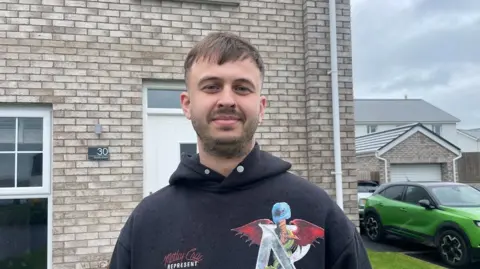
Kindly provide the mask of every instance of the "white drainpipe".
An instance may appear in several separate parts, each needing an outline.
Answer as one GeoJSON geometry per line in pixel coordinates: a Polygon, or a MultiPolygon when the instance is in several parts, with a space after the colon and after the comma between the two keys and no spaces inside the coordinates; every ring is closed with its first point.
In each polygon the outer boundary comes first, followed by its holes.
{"type": "Polygon", "coordinates": [[[388,175],[388,163],[386,159],[381,157],[378,155],[378,151],[374,153],[376,158],[381,160],[384,161],[384,169],[385,183],[388,183],[389,182],[388,175]]]}
{"type": "Polygon", "coordinates": [[[454,182],[457,182],[458,178],[457,180],[457,166],[456,161],[462,157],[462,153],[460,151],[460,153],[457,157],[453,159],[453,176],[454,182]]]}
{"type": "Polygon", "coordinates": [[[331,69],[330,71],[332,87],[332,107],[333,127],[334,145],[335,171],[332,173],[335,175],[336,195],[336,201],[338,205],[342,210],[344,209],[343,194],[342,166],[341,159],[340,123],[339,102],[338,79],[337,49],[337,33],[336,29],[337,25],[336,20],[336,5],[335,0],[329,0],[330,34],[331,69]]]}

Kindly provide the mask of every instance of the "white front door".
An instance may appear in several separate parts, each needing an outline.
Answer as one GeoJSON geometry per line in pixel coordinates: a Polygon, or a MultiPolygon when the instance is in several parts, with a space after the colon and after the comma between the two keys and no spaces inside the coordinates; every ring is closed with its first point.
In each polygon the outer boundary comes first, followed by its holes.
{"type": "Polygon", "coordinates": [[[442,181],[441,164],[392,164],[390,174],[391,178],[390,182],[413,181],[442,181]]]}
{"type": "Polygon", "coordinates": [[[146,157],[145,163],[146,167],[146,176],[144,182],[144,197],[168,185],[170,177],[179,165],[181,152],[194,153],[198,153],[197,142],[197,136],[190,121],[182,114],[163,114],[159,115],[151,114],[147,117],[146,139],[145,143],[146,157]]]}

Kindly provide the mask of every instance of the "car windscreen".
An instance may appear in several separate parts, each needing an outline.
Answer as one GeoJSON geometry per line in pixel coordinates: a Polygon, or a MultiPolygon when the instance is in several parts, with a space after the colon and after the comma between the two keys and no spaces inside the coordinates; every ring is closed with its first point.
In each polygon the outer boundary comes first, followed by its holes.
{"type": "Polygon", "coordinates": [[[431,186],[430,189],[435,196],[441,204],[445,206],[458,207],[476,207],[480,206],[480,191],[470,186],[466,185],[465,186],[459,185],[449,185],[444,186],[431,186]]]}
{"type": "Polygon", "coordinates": [[[372,184],[358,184],[358,189],[357,187],[358,192],[364,192],[373,193],[378,187],[378,185],[372,184]]]}

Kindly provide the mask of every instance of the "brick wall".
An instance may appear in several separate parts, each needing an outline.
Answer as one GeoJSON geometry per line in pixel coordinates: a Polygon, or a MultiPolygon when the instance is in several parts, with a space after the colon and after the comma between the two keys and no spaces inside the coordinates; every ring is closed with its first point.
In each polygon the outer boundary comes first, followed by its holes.
{"type": "Polygon", "coordinates": [[[381,156],[387,159],[392,163],[437,163],[452,162],[452,159],[456,156],[454,154],[431,139],[420,132],[414,134],[410,137],[383,155],[381,156]]]}
{"type": "MultiPolygon", "coordinates": [[[[303,15],[305,46],[305,55],[306,109],[308,144],[309,178],[326,189],[331,195],[335,197],[335,177],[331,174],[334,170],[333,130],[330,74],[330,45],[328,1],[324,0],[306,0],[303,6],[303,15]]],[[[337,33],[339,89],[340,99],[342,150],[342,161],[344,205],[345,211],[352,220],[357,223],[358,217],[357,190],[355,156],[355,142],[353,108],[352,69],[350,18],[350,6],[349,1],[337,1],[337,33]]]]}
{"type": "Polygon", "coordinates": [[[370,176],[370,172],[379,172],[380,178],[380,182],[385,182],[385,166],[384,162],[380,160],[373,155],[360,155],[362,156],[357,156],[357,174],[367,177],[363,179],[371,180],[370,176]]]}
{"type": "MultiPolygon", "coordinates": [[[[324,187],[334,196],[334,162],[329,67],[328,0],[241,1],[240,6],[210,5],[177,1],[146,1],[142,4],[135,0],[88,1],[84,0],[12,0],[0,6],[0,103],[53,104],[53,176],[54,202],[53,260],[55,269],[97,268],[108,259],[120,229],[131,211],[142,198],[142,79],[183,79],[182,67],[184,56],[194,43],[210,31],[224,30],[239,33],[258,47],[265,58],[267,73],[264,86],[269,102],[265,123],[259,129],[258,139],[265,149],[294,163],[293,170],[324,187]],[[111,162],[89,162],[86,156],[87,146],[110,146],[111,162]],[[96,123],[102,124],[104,133],[98,138],[93,129],[96,123]]],[[[342,146],[345,211],[354,222],[358,217],[356,199],[353,104],[351,69],[349,0],[338,1],[339,86],[341,102],[342,146]]]]}

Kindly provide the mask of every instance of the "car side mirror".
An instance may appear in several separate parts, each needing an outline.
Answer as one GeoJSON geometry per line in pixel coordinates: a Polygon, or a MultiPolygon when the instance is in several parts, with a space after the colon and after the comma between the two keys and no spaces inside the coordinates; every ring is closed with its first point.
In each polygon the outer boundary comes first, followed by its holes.
{"type": "Polygon", "coordinates": [[[434,207],[430,202],[430,201],[426,199],[423,199],[418,202],[420,206],[424,207],[426,209],[433,209],[434,207]]]}

